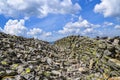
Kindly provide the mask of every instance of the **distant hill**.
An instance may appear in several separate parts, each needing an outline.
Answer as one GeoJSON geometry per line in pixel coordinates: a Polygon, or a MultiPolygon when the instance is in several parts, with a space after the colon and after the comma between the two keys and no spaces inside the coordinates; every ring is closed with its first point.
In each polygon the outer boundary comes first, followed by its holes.
{"type": "Polygon", "coordinates": [[[108,38],[109,37],[98,38],[100,37],[95,38],[91,38],[82,36],[69,36],[56,41],[50,43],[45,41],[39,40],[32,38],[25,38],[18,36],[11,35],[3,33],[0,33],[0,80],[120,80],[120,37],[108,38]]]}

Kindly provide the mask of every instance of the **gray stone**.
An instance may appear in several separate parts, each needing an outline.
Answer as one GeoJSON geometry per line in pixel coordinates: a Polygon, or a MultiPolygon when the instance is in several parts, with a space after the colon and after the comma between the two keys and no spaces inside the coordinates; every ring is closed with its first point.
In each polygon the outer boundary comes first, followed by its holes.
{"type": "Polygon", "coordinates": [[[108,56],[112,54],[109,50],[105,50],[104,53],[104,54],[108,56]]]}
{"type": "Polygon", "coordinates": [[[61,72],[54,70],[52,70],[51,73],[57,76],[61,76],[61,72]]]}

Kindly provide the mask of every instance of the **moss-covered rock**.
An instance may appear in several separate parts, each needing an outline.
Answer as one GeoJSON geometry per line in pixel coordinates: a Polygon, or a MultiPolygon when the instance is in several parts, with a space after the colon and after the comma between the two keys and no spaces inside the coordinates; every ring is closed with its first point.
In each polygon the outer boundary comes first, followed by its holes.
{"type": "Polygon", "coordinates": [[[120,37],[109,38],[105,37],[101,38],[92,38],[80,36],[69,36],[61,39],[57,41],[53,44],[52,45],[45,41],[38,40],[33,38],[25,38],[18,36],[12,36],[7,34],[1,33],[0,34],[0,80],[50,80],[108,80],[106,79],[111,80],[116,79],[114,80],[119,80],[120,72],[120,37]]]}

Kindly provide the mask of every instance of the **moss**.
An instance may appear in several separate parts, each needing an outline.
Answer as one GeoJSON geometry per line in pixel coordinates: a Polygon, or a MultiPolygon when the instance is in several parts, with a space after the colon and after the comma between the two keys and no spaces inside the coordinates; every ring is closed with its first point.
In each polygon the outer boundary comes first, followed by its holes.
{"type": "Polygon", "coordinates": [[[4,71],[0,71],[0,76],[4,74],[4,71]]]}
{"type": "Polygon", "coordinates": [[[16,69],[19,65],[17,64],[13,64],[12,67],[12,69],[16,69]]]}
{"type": "Polygon", "coordinates": [[[7,65],[7,62],[5,61],[1,61],[2,66],[3,65],[7,65]]]}
{"type": "Polygon", "coordinates": [[[84,61],[88,60],[87,59],[87,56],[83,56],[82,59],[84,61]]]}
{"type": "Polygon", "coordinates": [[[86,77],[87,79],[88,80],[92,80],[92,79],[94,76],[94,74],[91,74],[86,77]]]}
{"type": "Polygon", "coordinates": [[[105,80],[109,78],[109,75],[105,73],[103,73],[103,76],[105,80]]]}
{"type": "Polygon", "coordinates": [[[47,77],[50,77],[50,72],[46,71],[42,73],[44,74],[43,75],[47,77]]]}
{"type": "Polygon", "coordinates": [[[31,69],[30,68],[26,68],[25,72],[28,73],[32,72],[31,71],[31,69]]]}

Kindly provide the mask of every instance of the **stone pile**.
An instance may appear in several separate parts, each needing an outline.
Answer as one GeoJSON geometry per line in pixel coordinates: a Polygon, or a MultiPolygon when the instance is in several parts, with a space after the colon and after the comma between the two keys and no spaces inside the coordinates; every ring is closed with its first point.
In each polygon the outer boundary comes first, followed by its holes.
{"type": "Polygon", "coordinates": [[[93,39],[91,38],[80,36],[69,36],[54,42],[54,44],[49,44],[49,42],[39,40],[31,38],[25,38],[18,36],[12,36],[8,34],[0,33],[0,80],[120,80],[120,37],[109,38],[107,37],[100,38],[98,37],[93,39]]]}
{"type": "Polygon", "coordinates": [[[61,51],[61,59],[65,60],[65,65],[68,67],[65,67],[67,72],[66,74],[67,78],[69,75],[70,80],[104,80],[120,80],[120,37],[109,38],[107,37],[97,38],[99,37],[92,39],[87,37],[79,36],[69,36],[55,42],[55,46],[59,48],[61,51]]]}

